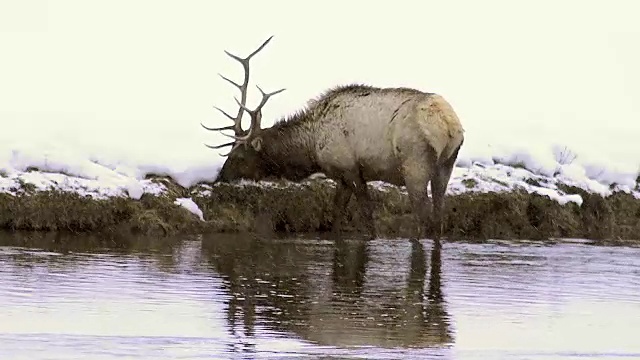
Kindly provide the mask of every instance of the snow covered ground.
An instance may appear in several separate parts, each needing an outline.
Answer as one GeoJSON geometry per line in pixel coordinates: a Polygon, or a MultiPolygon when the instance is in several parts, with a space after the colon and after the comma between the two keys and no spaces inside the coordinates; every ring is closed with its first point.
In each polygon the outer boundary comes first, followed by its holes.
{"type": "MultiPolygon", "coordinates": [[[[127,196],[138,200],[144,193],[161,194],[167,190],[165,186],[144,178],[147,174],[170,175],[179,185],[189,188],[200,182],[213,180],[225,159],[211,153],[211,164],[164,163],[160,155],[156,162],[136,162],[131,157],[127,160],[113,156],[82,155],[70,148],[57,147],[19,147],[9,148],[5,145],[0,151],[0,192],[16,195],[27,194],[25,190],[40,191],[53,189],[73,192],[99,199],[115,196],[127,196]]],[[[582,203],[580,195],[567,195],[558,188],[558,184],[576,186],[591,192],[606,196],[617,190],[628,192],[640,199],[640,191],[637,184],[638,169],[619,167],[608,168],[601,164],[579,162],[580,157],[562,146],[552,146],[547,151],[533,152],[503,147],[492,154],[488,152],[461,156],[452,177],[448,190],[449,195],[471,192],[507,191],[520,188],[529,192],[548,196],[562,204],[569,202],[582,203]]],[[[202,219],[202,213],[190,198],[179,198],[174,202],[186,208],[202,219]]],[[[255,183],[243,182],[243,186],[255,186],[255,183]]],[[[388,187],[383,183],[375,183],[382,188],[388,187]]]]}

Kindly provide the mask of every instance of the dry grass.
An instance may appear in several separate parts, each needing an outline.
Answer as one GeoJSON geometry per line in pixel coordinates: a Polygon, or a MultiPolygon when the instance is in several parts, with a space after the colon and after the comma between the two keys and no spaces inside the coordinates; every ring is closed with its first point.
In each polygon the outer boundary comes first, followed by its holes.
{"type": "Polygon", "coordinates": [[[129,234],[133,233],[163,235],[185,232],[202,230],[203,226],[194,216],[185,209],[173,204],[173,200],[165,196],[155,196],[146,194],[138,201],[117,197],[106,200],[96,200],[73,193],[54,191],[44,191],[29,195],[15,196],[0,193],[0,228],[15,230],[88,232],[97,232],[129,234]]]}
{"type": "MultiPolygon", "coordinates": [[[[520,191],[494,193],[470,193],[447,197],[445,211],[445,235],[451,238],[485,239],[489,238],[512,239],[543,239],[553,237],[580,237],[594,239],[640,239],[640,201],[625,193],[618,193],[606,198],[588,193],[580,189],[566,187],[566,192],[581,194],[585,201],[581,207],[573,203],[562,205],[547,197],[520,191]]],[[[328,230],[331,219],[331,197],[334,189],[324,181],[314,181],[298,189],[291,188],[273,189],[252,186],[241,188],[224,185],[215,187],[210,196],[193,198],[208,215],[216,217],[217,221],[228,224],[241,223],[240,229],[230,226],[229,230],[255,231],[257,225],[284,232],[311,232],[328,230]],[[231,216],[225,220],[225,212],[231,216]]],[[[418,226],[412,213],[407,197],[398,190],[381,191],[370,187],[376,205],[374,213],[379,234],[389,236],[411,236],[418,226]]],[[[356,232],[362,224],[354,198],[349,204],[349,212],[353,214],[346,228],[356,232]]]]}
{"type": "MultiPolygon", "coordinates": [[[[320,232],[328,230],[331,222],[333,186],[325,180],[313,180],[301,186],[277,187],[220,185],[210,188],[210,193],[203,194],[204,184],[187,190],[164,178],[157,178],[170,188],[168,193],[161,196],[146,194],[139,201],[123,198],[96,200],[75,194],[54,191],[36,192],[15,197],[7,194],[0,194],[0,228],[15,230],[90,232],[106,234],[130,234],[163,235],[209,232],[282,232],[297,233],[320,232]],[[204,212],[206,221],[202,222],[184,208],[173,204],[174,198],[191,196],[204,212]]],[[[547,197],[519,191],[495,193],[471,193],[446,197],[445,234],[450,238],[483,239],[543,239],[553,237],[578,237],[594,239],[640,239],[640,201],[625,193],[618,193],[606,198],[588,193],[578,188],[564,187],[565,192],[582,194],[584,201],[582,208],[572,203],[563,206],[547,197]]],[[[413,235],[417,226],[406,195],[394,188],[384,192],[371,186],[377,230],[381,236],[404,237],[413,235]]],[[[350,214],[344,230],[355,231],[362,225],[356,202],[354,198],[348,205],[350,214]]]]}

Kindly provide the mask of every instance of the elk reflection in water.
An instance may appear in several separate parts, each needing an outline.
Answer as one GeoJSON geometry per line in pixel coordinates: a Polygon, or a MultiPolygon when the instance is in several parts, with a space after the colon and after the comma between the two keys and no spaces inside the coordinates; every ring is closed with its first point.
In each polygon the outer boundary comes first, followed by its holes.
{"type": "Polygon", "coordinates": [[[447,345],[453,342],[446,306],[441,289],[441,245],[434,242],[429,259],[421,242],[392,241],[372,242],[357,240],[339,240],[335,242],[311,240],[264,240],[235,237],[233,242],[214,238],[203,244],[203,256],[225,279],[225,285],[230,293],[227,315],[230,330],[236,337],[253,335],[257,324],[285,334],[292,334],[318,345],[331,346],[427,347],[447,345]],[[425,292],[427,262],[430,268],[428,286],[425,292]]]}

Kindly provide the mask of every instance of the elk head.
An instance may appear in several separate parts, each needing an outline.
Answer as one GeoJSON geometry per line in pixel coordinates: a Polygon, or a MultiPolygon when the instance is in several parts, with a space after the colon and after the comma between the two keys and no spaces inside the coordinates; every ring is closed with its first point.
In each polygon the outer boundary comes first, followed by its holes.
{"type": "Polygon", "coordinates": [[[233,141],[219,145],[213,146],[205,144],[209,148],[216,149],[231,146],[229,153],[222,155],[227,157],[216,181],[229,181],[241,178],[259,180],[266,175],[265,163],[262,159],[261,153],[263,142],[261,123],[262,115],[262,109],[270,97],[285,90],[284,88],[270,93],[265,93],[260,87],[256,86],[262,95],[259,105],[253,110],[248,109],[246,105],[249,76],[249,60],[267,45],[273,36],[271,36],[259,47],[245,58],[241,58],[225,50],[227,55],[241,63],[244,69],[244,83],[239,84],[220,74],[218,75],[239,89],[241,93],[240,101],[234,97],[239,107],[238,111],[235,117],[215,106],[213,106],[235,124],[218,128],[211,128],[201,124],[206,130],[217,131],[233,130],[235,135],[222,134],[233,139],[233,141]],[[251,121],[250,128],[246,131],[242,129],[241,121],[245,111],[250,115],[251,121]]]}

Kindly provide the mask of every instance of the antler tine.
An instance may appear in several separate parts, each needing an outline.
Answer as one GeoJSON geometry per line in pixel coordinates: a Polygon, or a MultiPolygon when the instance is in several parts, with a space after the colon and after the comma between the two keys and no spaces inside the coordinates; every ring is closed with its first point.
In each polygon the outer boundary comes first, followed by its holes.
{"type": "Polygon", "coordinates": [[[242,90],[242,85],[237,83],[232,80],[231,80],[223,75],[219,73],[217,74],[223,79],[230,83],[239,89],[242,90]]]}
{"type": "Polygon", "coordinates": [[[228,153],[224,154],[220,153],[220,155],[226,157],[238,147],[241,145],[239,144],[238,144],[234,141],[235,142],[231,142],[216,146],[209,145],[207,144],[203,144],[207,147],[213,149],[217,149],[228,146],[233,145],[231,149],[228,153]]]}
{"type": "Polygon", "coordinates": [[[285,88],[280,89],[269,93],[265,93],[257,84],[256,86],[261,93],[262,95],[262,99],[260,103],[256,109],[253,111],[261,111],[262,107],[264,106],[271,96],[275,95],[287,89],[285,88]]]}
{"type": "Polygon", "coordinates": [[[253,110],[249,109],[238,101],[237,98],[234,98],[239,106],[245,111],[250,114],[251,118],[251,124],[249,132],[246,136],[234,137],[235,139],[245,141],[261,130],[261,119],[262,115],[261,110],[266,104],[270,97],[279,93],[287,89],[284,88],[273,92],[266,93],[258,86],[256,86],[261,93],[262,97],[261,101],[257,107],[253,110]]]}
{"type": "Polygon", "coordinates": [[[247,64],[248,65],[250,59],[259,52],[270,42],[273,37],[273,35],[263,42],[263,44],[246,57],[245,58],[241,58],[225,50],[225,53],[229,56],[233,58],[243,64],[247,64]]]}
{"type": "Polygon", "coordinates": [[[256,86],[263,96],[261,101],[254,111],[256,116],[252,116],[252,125],[251,123],[252,128],[255,127],[259,130],[261,129],[261,119],[262,115],[261,110],[266,104],[270,97],[279,93],[285,90],[285,88],[275,91],[269,93],[265,93],[257,84],[256,86]]]}
{"type": "Polygon", "coordinates": [[[241,91],[240,107],[235,118],[231,118],[234,120],[234,130],[237,137],[242,133],[241,121],[244,111],[246,111],[246,106],[248,86],[250,75],[250,59],[263,49],[270,41],[273,37],[273,34],[255,50],[243,59],[238,56],[233,54],[226,50],[224,52],[229,56],[239,62],[240,62],[244,70],[244,76],[243,83],[239,84],[221,75],[221,77],[235,86],[241,91]]]}
{"type": "Polygon", "coordinates": [[[223,127],[215,128],[208,127],[201,123],[200,123],[203,128],[210,131],[220,131],[229,130],[233,130],[235,129],[235,125],[231,125],[223,127]]]}
{"type": "Polygon", "coordinates": [[[219,149],[228,146],[232,145],[236,142],[229,142],[224,144],[218,145],[213,145],[203,144],[207,147],[213,149],[219,149]]]}
{"type": "Polygon", "coordinates": [[[226,127],[212,128],[208,127],[201,123],[201,126],[208,130],[213,131],[233,130],[235,130],[236,126],[235,122],[235,118],[223,110],[215,106],[214,107],[214,108],[221,112],[224,115],[230,119],[234,121],[234,125],[224,126],[226,127]]]}

